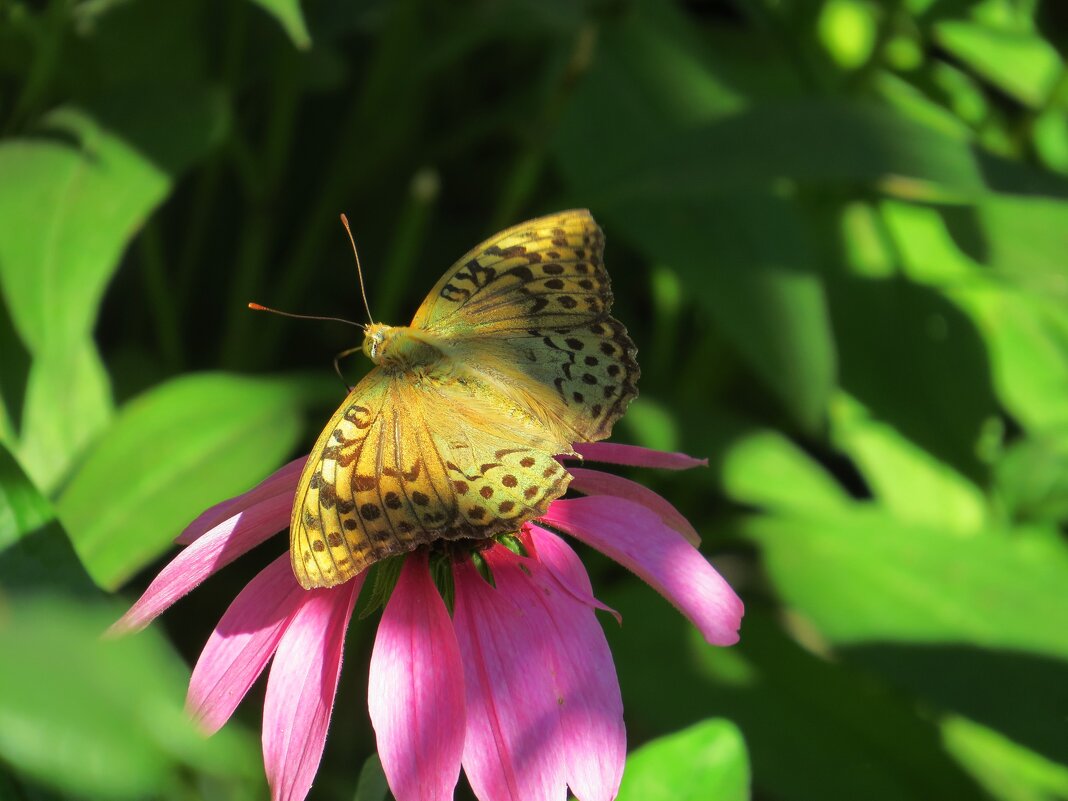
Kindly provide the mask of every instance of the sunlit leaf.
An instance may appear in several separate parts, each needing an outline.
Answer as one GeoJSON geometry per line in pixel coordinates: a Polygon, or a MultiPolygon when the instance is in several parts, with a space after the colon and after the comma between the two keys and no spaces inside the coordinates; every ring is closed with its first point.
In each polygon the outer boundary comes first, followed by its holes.
{"type": "Polygon", "coordinates": [[[831,0],[822,7],[818,21],[818,31],[822,45],[836,62],[844,69],[855,69],[865,64],[871,56],[876,42],[878,20],[869,4],[855,0],[831,0]]]}
{"type": "Polygon", "coordinates": [[[848,495],[823,467],[780,433],[770,430],[760,430],[746,433],[730,443],[724,453],[718,455],[724,490],[727,495],[740,503],[771,509],[808,510],[835,509],[845,507],[850,500],[848,495]]]}
{"type": "Polygon", "coordinates": [[[140,95],[124,92],[99,98],[92,113],[73,107],[60,108],[42,120],[42,135],[0,142],[0,285],[15,332],[34,361],[24,387],[13,386],[4,391],[24,396],[21,419],[10,420],[11,436],[18,438],[17,452],[34,480],[47,491],[53,489],[85,445],[101,430],[111,414],[109,382],[91,339],[101,298],[132,235],[170,190],[177,174],[218,139],[225,124],[225,104],[216,92],[190,91],[181,96],[140,95]]]}
{"type": "Polygon", "coordinates": [[[1046,166],[1063,174],[1068,172],[1068,111],[1055,108],[1046,111],[1035,120],[1032,132],[1035,150],[1046,166]]]}
{"type": "Polygon", "coordinates": [[[1068,203],[1032,198],[991,198],[977,206],[937,210],[898,203],[883,203],[880,208],[896,254],[910,278],[943,290],[956,306],[967,314],[985,343],[993,386],[1003,406],[1025,426],[1047,427],[1066,420],[1063,400],[1068,389],[1068,314],[1064,311],[1068,293],[1068,277],[1062,255],[1068,247],[1068,203]]]}
{"type": "Polygon", "coordinates": [[[184,525],[211,504],[244,491],[275,468],[292,452],[301,429],[301,410],[310,389],[297,380],[242,378],[221,373],[183,377],[161,385],[126,405],[80,467],[58,500],[58,511],[92,577],[104,587],[114,588],[167,549],[184,525]]]}
{"type": "Polygon", "coordinates": [[[174,797],[181,786],[189,787],[189,769],[206,772],[222,788],[258,783],[259,759],[255,745],[235,731],[225,730],[208,741],[185,714],[183,701],[188,674],[179,659],[155,632],[118,640],[103,640],[101,634],[120,612],[113,607],[100,608],[57,598],[36,598],[6,609],[0,620],[0,683],[7,689],[0,697],[0,757],[26,776],[84,799],[139,799],[166,793],[174,797]]]}
{"type": "Polygon", "coordinates": [[[746,801],[749,797],[749,773],[745,742],[739,729],[728,720],[709,719],[678,733],[662,737],[644,745],[629,755],[617,801],[705,801],[712,798],[722,801],[746,801]]]}
{"type": "Polygon", "coordinates": [[[841,395],[832,406],[832,436],[837,445],[855,460],[878,502],[895,516],[904,521],[929,524],[963,532],[975,532],[982,528],[986,520],[985,499],[979,487],[920,447],[909,441],[893,428],[874,418],[854,399],[841,395]]]}
{"type": "Polygon", "coordinates": [[[1035,431],[1031,437],[1014,443],[1001,458],[996,469],[1000,498],[1018,519],[1057,522],[1068,518],[1068,427],[1035,431]]]}
{"type": "Polygon", "coordinates": [[[956,293],[960,304],[969,311],[988,344],[993,375],[999,397],[1008,411],[1025,427],[1043,429],[1068,422],[1068,410],[1064,402],[1068,388],[1068,311],[1063,300],[989,285],[976,285],[956,293]]]}
{"type": "Polygon", "coordinates": [[[961,717],[951,717],[941,723],[947,749],[983,786],[991,797],[1008,801],[1056,801],[1068,797],[1068,767],[1045,758],[991,729],[961,717]]]}
{"type": "Polygon", "coordinates": [[[1034,34],[1000,29],[969,21],[954,20],[939,22],[934,29],[938,43],[993,85],[1031,107],[1038,108],[1047,100],[1062,68],[1062,63],[1055,49],[1048,42],[1034,34]]]}
{"type": "Polygon", "coordinates": [[[311,40],[303,14],[299,0],[251,0],[276,19],[296,47],[303,50],[311,47],[311,40]]]}
{"type": "Polygon", "coordinates": [[[950,232],[958,246],[976,262],[989,268],[1001,277],[1006,277],[1024,286],[1068,300],[1068,267],[1063,256],[1068,248],[1068,201],[1039,198],[997,198],[988,199],[971,211],[962,209],[946,213],[950,232]]]}
{"type": "Polygon", "coordinates": [[[952,232],[946,215],[951,214],[958,220],[965,220],[974,214],[974,207],[963,207],[950,210],[890,200],[878,204],[876,212],[885,232],[884,244],[892,254],[893,266],[885,277],[890,277],[902,269],[911,280],[943,289],[968,285],[976,280],[979,264],[963,250],[952,232]]]}
{"type": "Polygon", "coordinates": [[[1068,596],[1062,590],[1068,580],[1068,549],[1054,539],[1020,532],[1012,539],[991,531],[964,537],[939,528],[905,523],[877,509],[856,509],[831,515],[751,518],[744,529],[761,546],[766,566],[783,598],[813,621],[822,634],[838,644],[871,642],[952,643],[1024,651],[1068,660],[1068,630],[1061,624],[1068,614],[1068,596]]]}
{"type": "Polygon", "coordinates": [[[881,98],[892,105],[899,114],[927,128],[935,130],[963,142],[970,141],[973,135],[971,128],[957,115],[940,103],[936,102],[924,92],[912,84],[891,73],[882,73],[875,77],[875,86],[881,98]]]}
{"type": "Polygon", "coordinates": [[[87,339],[82,345],[71,350],[55,351],[52,345],[37,355],[31,367],[25,391],[24,416],[20,422],[20,435],[16,450],[21,462],[36,484],[50,493],[67,473],[73,460],[105,429],[114,413],[109,377],[93,342],[87,339]]]}
{"type": "Polygon", "coordinates": [[[194,93],[182,98],[116,97],[99,103],[98,117],[76,108],[63,108],[47,116],[41,125],[51,136],[7,140],[0,145],[0,282],[16,327],[25,345],[36,354],[48,344],[75,345],[91,332],[101,296],[131,236],[170,189],[175,175],[219,137],[224,121],[222,98],[215,93],[194,93]],[[121,131],[110,122],[117,106],[134,102],[136,106],[123,106],[121,131]]]}

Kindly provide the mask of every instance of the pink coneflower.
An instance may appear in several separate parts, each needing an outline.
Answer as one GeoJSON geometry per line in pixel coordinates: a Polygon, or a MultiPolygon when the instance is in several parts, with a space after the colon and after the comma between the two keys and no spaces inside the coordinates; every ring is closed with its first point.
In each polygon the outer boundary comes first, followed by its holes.
{"type": "MultiPolygon", "coordinates": [[[[397,801],[437,801],[451,798],[461,767],[480,801],[565,801],[568,787],[580,801],[610,801],[618,791],[626,750],[621,698],[613,662],[594,609],[607,609],[594,598],[588,576],[576,554],[549,526],[579,539],[629,568],[672,602],[715,645],[735,644],[743,610],[741,600],[696,549],[697,534],[665,499],[620,476],[571,467],[572,487],[586,497],[553,501],[546,515],[517,534],[521,556],[499,543],[479,552],[478,561],[459,555],[452,563],[455,597],[451,616],[431,575],[426,548],[408,556],[382,616],[370,664],[368,705],[383,768],[397,801]]],[[[263,713],[263,751],[272,800],[300,801],[308,794],[321,758],[339,676],[345,633],[365,575],[330,589],[303,590],[294,578],[287,553],[270,564],[241,591],[222,617],[192,672],[188,708],[209,733],[222,727],[273,656],[263,713]]],[[[287,525],[303,458],[286,465],[249,492],[208,509],[178,537],[187,547],[170,562],[115,627],[121,630],[140,629],[210,575],[287,525]]],[[[687,456],[605,443],[575,446],[586,460],[680,470],[704,463],[687,456]]]]}

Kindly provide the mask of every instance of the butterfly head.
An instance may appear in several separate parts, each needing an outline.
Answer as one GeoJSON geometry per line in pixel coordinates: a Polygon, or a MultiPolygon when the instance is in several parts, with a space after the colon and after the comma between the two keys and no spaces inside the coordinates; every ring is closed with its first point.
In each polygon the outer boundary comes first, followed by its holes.
{"type": "Polygon", "coordinates": [[[394,327],[379,323],[371,323],[366,326],[362,350],[373,363],[403,370],[430,365],[441,359],[443,354],[430,340],[429,336],[412,328],[400,326],[394,327]]]}
{"type": "Polygon", "coordinates": [[[365,355],[373,362],[377,364],[381,363],[383,359],[383,354],[386,348],[386,342],[391,339],[392,327],[379,323],[371,323],[364,327],[364,338],[362,349],[365,355]]]}

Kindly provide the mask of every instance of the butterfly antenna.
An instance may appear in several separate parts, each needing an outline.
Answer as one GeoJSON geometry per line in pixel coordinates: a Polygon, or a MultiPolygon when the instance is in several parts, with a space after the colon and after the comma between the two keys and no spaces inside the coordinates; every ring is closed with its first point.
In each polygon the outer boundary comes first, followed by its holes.
{"type": "Polygon", "coordinates": [[[346,215],[343,212],[340,216],[341,221],[349,237],[356,263],[361,294],[367,314],[369,322],[373,324],[373,317],[370,311],[360,263],[357,250],[348,220],[346,215]]]}
{"type": "Polygon", "coordinates": [[[278,315],[297,319],[301,319],[325,321],[334,321],[357,327],[364,328],[363,324],[357,323],[343,318],[328,316],[309,315],[286,312],[278,310],[253,302],[248,302],[248,308],[252,310],[270,312],[278,315]]]}

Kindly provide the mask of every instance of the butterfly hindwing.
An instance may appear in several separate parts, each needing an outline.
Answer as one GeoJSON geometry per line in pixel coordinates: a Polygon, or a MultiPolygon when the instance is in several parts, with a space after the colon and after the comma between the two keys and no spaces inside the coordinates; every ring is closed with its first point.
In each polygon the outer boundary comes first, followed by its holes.
{"type": "Polygon", "coordinates": [[[454,340],[452,354],[472,372],[494,387],[503,404],[529,411],[541,424],[555,432],[568,443],[602,440],[609,436],[613,425],[636,395],[639,373],[635,348],[622,324],[606,315],[591,323],[570,329],[532,329],[526,332],[507,332],[491,337],[468,336],[454,340]]]}

